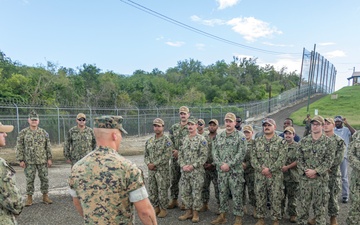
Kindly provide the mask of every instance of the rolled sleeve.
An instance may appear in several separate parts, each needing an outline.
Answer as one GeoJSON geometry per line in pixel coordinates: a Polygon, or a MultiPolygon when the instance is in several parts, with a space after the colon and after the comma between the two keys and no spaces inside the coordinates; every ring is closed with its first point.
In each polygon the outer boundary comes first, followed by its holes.
{"type": "Polygon", "coordinates": [[[142,187],[133,191],[129,193],[129,198],[130,202],[137,202],[142,200],[148,198],[148,194],[146,189],[145,186],[142,187]]]}

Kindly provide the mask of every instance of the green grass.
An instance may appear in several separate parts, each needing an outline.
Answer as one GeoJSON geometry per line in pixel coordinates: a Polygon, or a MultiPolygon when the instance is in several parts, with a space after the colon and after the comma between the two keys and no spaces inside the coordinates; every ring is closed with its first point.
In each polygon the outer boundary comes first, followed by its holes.
{"type": "MultiPolygon", "coordinates": [[[[360,129],[360,116],[359,112],[360,106],[360,85],[356,86],[351,86],[345,87],[330,95],[328,95],[313,103],[309,107],[309,112],[312,118],[316,109],[318,110],[318,114],[324,117],[333,117],[337,115],[341,115],[347,119],[350,125],[356,129],[360,129]],[[335,99],[331,99],[331,95],[337,94],[339,98],[335,99]]],[[[293,118],[295,124],[298,125],[303,126],[302,121],[306,117],[307,111],[307,107],[304,107],[291,114],[291,118],[293,118]]]]}

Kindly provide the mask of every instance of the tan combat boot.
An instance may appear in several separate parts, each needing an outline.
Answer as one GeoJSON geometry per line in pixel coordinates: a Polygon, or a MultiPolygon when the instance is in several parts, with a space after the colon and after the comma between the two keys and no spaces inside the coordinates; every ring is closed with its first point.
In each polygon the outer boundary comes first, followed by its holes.
{"type": "Polygon", "coordinates": [[[160,209],[159,206],[156,206],[154,209],[156,215],[158,215],[160,213],[160,209]]]}
{"type": "Polygon", "coordinates": [[[173,208],[178,207],[178,204],[177,199],[172,199],[174,200],[171,200],[167,208],[170,209],[175,209],[173,208]]]}
{"type": "Polygon", "coordinates": [[[227,222],[226,215],[226,213],[220,213],[220,214],[217,218],[212,221],[211,222],[212,225],[214,225],[223,224],[227,222]]]}
{"type": "Polygon", "coordinates": [[[181,216],[177,218],[181,221],[184,221],[188,219],[191,219],[193,216],[192,210],[191,209],[187,209],[189,210],[186,210],[185,214],[184,214],[181,216]]]}
{"type": "Polygon", "coordinates": [[[203,203],[203,205],[201,209],[200,208],[199,212],[204,212],[209,210],[208,203],[203,203]]]}
{"type": "Polygon", "coordinates": [[[33,202],[32,195],[27,195],[27,199],[25,204],[25,208],[27,206],[31,206],[33,202]]]}
{"type": "Polygon", "coordinates": [[[291,216],[290,219],[291,224],[292,223],[296,223],[296,216],[291,216]]]}
{"type": "Polygon", "coordinates": [[[160,212],[156,215],[160,218],[163,218],[167,216],[167,211],[164,209],[160,209],[160,212]]]}
{"type": "Polygon", "coordinates": [[[192,222],[194,223],[198,223],[199,222],[199,218],[198,211],[194,210],[193,213],[192,222]]]}
{"type": "Polygon", "coordinates": [[[256,224],[254,225],[265,225],[265,223],[264,218],[260,218],[256,224]]]}
{"type": "Polygon", "coordinates": [[[313,218],[309,220],[308,223],[310,225],[315,225],[316,223],[316,218],[313,218]]]}
{"type": "Polygon", "coordinates": [[[330,221],[330,225],[338,225],[337,221],[336,216],[331,216],[330,221]]]}
{"type": "Polygon", "coordinates": [[[186,208],[183,202],[180,207],[180,208],[182,211],[186,210],[186,208]]]}
{"type": "Polygon", "coordinates": [[[279,221],[278,220],[274,220],[273,223],[273,225],[279,225],[279,221]]]}
{"type": "Polygon", "coordinates": [[[236,216],[235,222],[234,225],[242,225],[242,218],[240,216],[236,216]]]}
{"type": "Polygon", "coordinates": [[[256,208],[254,207],[253,217],[256,218],[257,216],[256,208]]]}
{"type": "Polygon", "coordinates": [[[43,194],[43,203],[48,204],[52,204],[53,202],[52,201],[48,196],[48,194],[43,194]]]}

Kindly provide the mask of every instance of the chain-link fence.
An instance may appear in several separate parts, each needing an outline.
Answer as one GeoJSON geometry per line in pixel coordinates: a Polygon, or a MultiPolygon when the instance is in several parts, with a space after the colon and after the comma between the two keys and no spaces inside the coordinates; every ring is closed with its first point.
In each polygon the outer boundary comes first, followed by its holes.
{"type": "MultiPolygon", "coordinates": [[[[87,125],[91,127],[93,126],[92,122],[94,117],[101,115],[120,115],[124,117],[124,127],[131,136],[136,135],[145,135],[152,132],[152,121],[157,117],[162,118],[165,122],[167,130],[173,124],[179,121],[178,110],[179,106],[165,107],[141,108],[135,108],[87,107],[47,107],[19,106],[13,103],[7,103],[5,104],[0,102],[0,121],[4,124],[10,124],[15,126],[14,132],[8,134],[7,143],[9,147],[15,146],[17,137],[19,131],[28,126],[28,115],[31,110],[35,110],[39,114],[40,120],[40,127],[44,128],[48,133],[53,144],[60,144],[63,142],[67,132],[71,127],[76,125],[76,115],[81,112],[86,114],[87,118],[87,125]]],[[[192,116],[208,121],[213,118],[217,119],[222,126],[224,115],[228,112],[232,112],[240,116],[244,120],[253,117],[266,116],[267,113],[271,113],[297,101],[315,93],[316,88],[310,88],[306,85],[284,92],[276,97],[266,100],[236,105],[207,105],[196,107],[189,107],[192,116]]]]}

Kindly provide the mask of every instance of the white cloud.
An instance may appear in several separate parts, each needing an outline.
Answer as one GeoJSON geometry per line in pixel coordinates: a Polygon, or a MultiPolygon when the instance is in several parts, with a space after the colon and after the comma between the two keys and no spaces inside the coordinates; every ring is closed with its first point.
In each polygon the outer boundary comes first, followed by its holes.
{"type": "Polygon", "coordinates": [[[339,50],[334,50],[336,51],[332,51],[330,52],[324,53],[325,58],[330,58],[345,57],[346,55],[347,54],[343,51],[339,50]]]}
{"type": "Polygon", "coordinates": [[[205,44],[199,43],[195,45],[198,50],[204,50],[205,48],[205,44]]]}
{"type": "Polygon", "coordinates": [[[294,45],[293,44],[289,45],[283,44],[276,44],[269,42],[262,42],[262,44],[270,46],[281,47],[294,47],[294,45]]]}
{"type": "Polygon", "coordinates": [[[184,45],[185,43],[184,42],[176,41],[177,42],[173,42],[167,41],[169,42],[164,42],[168,45],[174,47],[180,47],[184,45]]]}
{"type": "Polygon", "coordinates": [[[326,42],[322,43],[317,44],[321,46],[326,46],[335,45],[335,43],[333,42],[326,42]]]}
{"type": "Polygon", "coordinates": [[[202,24],[208,26],[222,25],[226,23],[224,22],[226,21],[218,19],[204,20],[199,17],[195,15],[194,15],[190,17],[192,21],[201,23],[202,24]]]}
{"type": "Polygon", "coordinates": [[[219,4],[219,5],[218,9],[221,10],[226,8],[231,7],[235,5],[240,1],[238,0],[216,0],[219,4]]]}
{"type": "Polygon", "coordinates": [[[240,18],[236,18],[229,20],[226,24],[233,27],[231,29],[240,34],[244,37],[245,40],[253,42],[256,39],[262,37],[270,37],[274,34],[282,34],[282,31],[279,30],[275,27],[270,27],[270,25],[266,22],[256,19],[253,17],[238,17],[240,18]]]}
{"type": "Polygon", "coordinates": [[[300,73],[301,67],[301,58],[294,59],[293,57],[286,55],[282,55],[274,61],[270,62],[266,61],[264,61],[260,59],[257,61],[259,65],[265,67],[266,64],[273,65],[276,70],[280,70],[285,67],[287,68],[286,71],[287,72],[297,71],[297,73],[300,73]]]}

